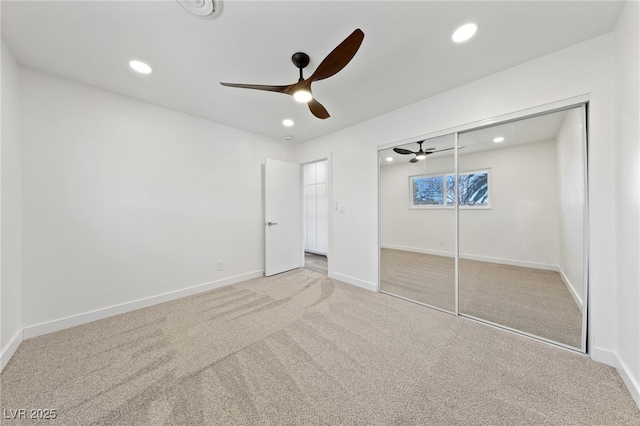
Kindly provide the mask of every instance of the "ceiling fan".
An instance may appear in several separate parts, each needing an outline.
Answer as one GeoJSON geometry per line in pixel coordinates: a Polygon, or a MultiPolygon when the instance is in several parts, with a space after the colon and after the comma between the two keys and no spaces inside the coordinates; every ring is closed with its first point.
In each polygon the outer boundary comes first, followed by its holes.
{"type": "Polygon", "coordinates": [[[423,159],[428,155],[435,153],[455,149],[453,148],[448,148],[437,150],[434,148],[429,148],[423,151],[422,145],[424,141],[418,141],[419,148],[416,152],[401,148],[393,148],[393,151],[399,154],[406,155],[410,155],[412,154],[416,156],[410,160],[411,163],[415,163],[423,159]]]}
{"type": "Polygon", "coordinates": [[[288,85],[280,86],[226,83],[219,83],[224,86],[269,91],[291,95],[298,101],[308,103],[309,108],[313,115],[321,119],[326,119],[330,116],[326,109],[313,96],[311,92],[311,85],[313,82],[325,79],[334,75],[343,69],[351,60],[355,55],[359,48],[364,38],[364,33],[359,29],[357,29],[337,46],[320,64],[312,75],[306,79],[303,78],[303,69],[308,65],[310,60],[308,54],[301,52],[295,53],[292,57],[292,61],[299,70],[299,78],[298,82],[288,85]]]}

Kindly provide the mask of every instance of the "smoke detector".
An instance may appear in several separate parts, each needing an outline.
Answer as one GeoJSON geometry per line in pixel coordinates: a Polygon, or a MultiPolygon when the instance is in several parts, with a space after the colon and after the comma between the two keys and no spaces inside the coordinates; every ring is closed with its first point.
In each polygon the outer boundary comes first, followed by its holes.
{"type": "Polygon", "coordinates": [[[198,17],[205,18],[209,18],[213,17],[219,13],[220,5],[220,0],[175,0],[177,3],[190,13],[198,17]]]}

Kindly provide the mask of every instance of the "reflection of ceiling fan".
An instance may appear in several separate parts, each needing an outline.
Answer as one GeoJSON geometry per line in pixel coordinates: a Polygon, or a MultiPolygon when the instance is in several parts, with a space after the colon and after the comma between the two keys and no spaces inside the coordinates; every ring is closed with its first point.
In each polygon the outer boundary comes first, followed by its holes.
{"type": "Polygon", "coordinates": [[[345,67],[355,55],[359,48],[364,38],[364,33],[359,29],[357,29],[334,49],[320,64],[309,78],[304,79],[302,71],[309,63],[310,59],[306,53],[300,52],[295,53],[292,57],[292,61],[299,70],[299,79],[297,83],[283,86],[275,86],[246,84],[220,83],[224,86],[270,91],[291,95],[299,102],[308,103],[310,110],[314,116],[321,119],[325,119],[330,116],[326,109],[317,101],[313,97],[311,91],[311,85],[314,81],[318,81],[333,76],[345,67]]]}
{"type": "Polygon", "coordinates": [[[434,148],[429,148],[423,151],[422,144],[424,141],[417,142],[419,146],[419,150],[416,152],[401,148],[393,148],[393,151],[399,154],[405,155],[409,155],[413,154],[416,156],[409,161],[412,163],[414,163],[425,158],[428,155],[435,153],[449,150],[453,150],[455,148],[448,148],[437,150],[434,148]]]}

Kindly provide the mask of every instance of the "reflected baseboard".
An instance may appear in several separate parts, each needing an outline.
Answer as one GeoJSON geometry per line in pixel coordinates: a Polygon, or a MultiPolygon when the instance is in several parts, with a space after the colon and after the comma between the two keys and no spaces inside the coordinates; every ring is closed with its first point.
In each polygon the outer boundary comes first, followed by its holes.
{"type": "MultiPolygon", "coordinates": [[[[512,259],[502,258],[463,253],[461,253],[459,258],[470,260],[514,266],[531,268],[533,269],[548,270],[558,272],[560,271],[558,265],[549,264],[512,259]]],[[[388,244],[381,244],[381,248],[414,252],[424,254],[448,257],[454,257],[454,253],[452,252],[426,249],[413,247],[388,244]]]]}
{"type": "Polygon", "coordinates": [[[433,250],[406,246],[387,244],[381,244],[381,248],[386,249],[414,252],[418,253],[438,256],[449,257],[455,257],[455,253],[446,251],[433,250]]]}
{"type": "Polygon", "coordinates": [[[578,293],[575,290],[573,286],[568,278],[562,269],[562,268],[558,267],[558,271],[570,294],[574,300],[579,309],[582,314],[583,310],[583,306],[582,299],[578,293]]]}

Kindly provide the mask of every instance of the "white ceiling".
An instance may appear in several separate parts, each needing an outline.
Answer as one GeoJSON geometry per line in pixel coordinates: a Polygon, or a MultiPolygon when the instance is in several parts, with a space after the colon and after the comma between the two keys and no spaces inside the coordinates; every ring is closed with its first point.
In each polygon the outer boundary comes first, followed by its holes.
{"type": "Polygon", "coordinates": [[[468,82],[611,31],[623,7],[623,2],[607,1],[521,1],[499,2],[416,1],[410,2],[386,1],[224,1],[215,18],[205,19],[192,16],[173,0],[152,1],[12,1],[2,0],[2,38],[21,65],[279,140],[290,134],[300,143],[364,121],[468,82]],[[353,60],[337,75],[313,84],[314,95],[332,115],[328,120],[318,120],[305,107],[284,94],[223,87],[218,82],[282,85],[297,82],[297,70],[289,58],[297,51],[304,51],[312,57],[304,77],[309,76],[325,56],[356,28],[361,28],[365,34],[364,42],[353,60]],[[458,46],[449,40],[454,29],[472,20],[480,26],[476,37],[458,46]],[[126,63],[133,58],[147,62],[155,70],[148,77],[131,72],[126,63]],[[282,127],[281,120],[291,118],[297,123],[291,128],[282,127]]]}

